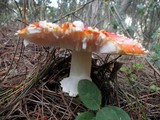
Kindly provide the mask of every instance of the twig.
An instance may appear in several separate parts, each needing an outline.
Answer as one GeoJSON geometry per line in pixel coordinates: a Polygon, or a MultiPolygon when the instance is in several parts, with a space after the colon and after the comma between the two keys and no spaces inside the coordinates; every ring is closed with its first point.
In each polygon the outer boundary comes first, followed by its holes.
{"type": "Polygon", "coordinates": [[[26,0],[24,0],[23,3],[23,18],[22,18],[24,23],[23,26],[25,29],[26,25],[26,10],[27,12],[26,4],[26,0]]]}
{"type": "Polygon", "coordinates": [[[21,16],[23,16],[20,8],[17,1],[15,0],[14,1],[17,7],[20,14],[21,18],[24,18],[21,16]]]}
{"type": "Polygon", "coordinates": [[[29,25],[28,23],[24,23],[24,21],[19,19],[14,19],[24,24],[29,25]]]}
{"type": "Polygon", "coordinates": [[[53,23],[58,21],[72,14],[73,14],[78,11],[84,8],[85,6],[94,1],[95,0],[90,0],[92,1],[89,1],[80,7],[75,10],[68,13],[60,18],[53,21],[53,23]]]}
{"type": "Polygon", "coordinates": [[[20,39],[19,39],[16,45],[14,54],[10,65],[8,70],[7,70],[6,74],[2,80],[0,82],[1,83],[6,81],[6,79],[5,79],[9,73],[13,65],[13,63],[15,59],[16,53],[17,55],[18,48],[20,41],[20,39]]]}
{"type": "MultiPolygon", "coordinates": [[[[121,21],[118,21],[122,24],[121,25],[125,31],[128,36],[131,37],[131,36],[126,29],[126,28],[121,17],[118,12],[114,5],[112,5],[115,11],[116,15],[117,15],[119,20],[121,21]]],[[[113,11],[111,9],[111,11],[113,15],[113,11]]]]}
{"type": "Polygon", "coordinates": [[[149,60],[148,61],[146,57],[145,59],[152,69],[160,76],[160,72],[153,66],[149,60]]]}

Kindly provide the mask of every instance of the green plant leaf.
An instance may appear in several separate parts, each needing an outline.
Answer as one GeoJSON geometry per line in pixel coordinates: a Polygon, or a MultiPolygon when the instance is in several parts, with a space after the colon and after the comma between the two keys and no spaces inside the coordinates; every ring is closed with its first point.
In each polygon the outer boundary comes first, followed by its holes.
{"type": "Polygon", "coordinates": [[[152,85],[148,88],[151,90],[156,91],[160,90],[160,87],[159,87],[155,85],[152,85]]]}
{"type": "Polygon", "coordinates": [[[146,6],[142,4],[138,4],[137,7],[139,9],[144,9],[145,7],[146,6]]]}
{"type": "Polygon", "coordinates": [[[144,68],[144,65],[140,63],[136,63],[132,66],[135,68],[142,69],[144,68]]]}
{"type": "Polygon", "coordinates": [[[82,80],[80,80],[78,84],[78,90],[79,96],[81,100],[86,107],[91,110],[96,110],[100,109],[101,101],[102,98],[101,93],[97,86],[92,82],[88,80],[84,79],[82,80]]]}
{"type": "Polygon", "coordinates": [[[137,77],[137,75],[135,74],[131,74],[129,79],[133,82],[135,82],[135,81],[137,77]]]}
{"type": "Polygon", "coordinates": [[[123,67],[120,69],[123,73],[124,72],[128,74],[131,74],[133,72],[133,68],[131,67],[123,67]]]}
{"type": "Polygon", "coordinates": [[[95,115],[93,113],[89,112],[84,112],[82,113],[81,113],[77,116],[75,120],[94,120],[95,119],[95,115]]]}
{"type": "Polygon", "coordinates": [[[92,119],[92,120],[96,120],[96,117],[95,117],[93,118],[92,119]]]}
{"type": "Polygon", "coordinates": [[[129,116],[125,111],[118,107],[112,106],[108,106],[98,111],[96,115],[96,120],[131,120],[129,116]]]}

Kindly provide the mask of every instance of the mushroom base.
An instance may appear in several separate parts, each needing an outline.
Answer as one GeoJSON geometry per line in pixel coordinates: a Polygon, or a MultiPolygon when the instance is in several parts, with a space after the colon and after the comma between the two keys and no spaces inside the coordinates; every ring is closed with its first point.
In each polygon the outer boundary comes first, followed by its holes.
{"type": "Polygon", "coordinates": [[[61,82],[62,91],[68,93],[69,95],[70,96],[75,97],[78,95],[78,91],[77,87],[78,89],[78,84],[80,80],[84,79],[91,80],[91,78],[86,76],[86,77],[82,75],[83,76],[80,76],[76,77],[78,76],[73,76],[66,78],[64,78],[61,82]]]}
{"type": "Polygon", "coordinates": [[[91,80],[90,76],[91,70],[91,57],[92,53],[88,52],[77,51],[73,51],[72,53],[72,57],[71,64],[70,74],[68,78],[64,78],[60,83],[61,83],[61,85],[63,92],[65,92],[69,93],[69,96],[73,96],[74,97],[78,95],[78,82],[83,79],[86,79],[91,80]]]}

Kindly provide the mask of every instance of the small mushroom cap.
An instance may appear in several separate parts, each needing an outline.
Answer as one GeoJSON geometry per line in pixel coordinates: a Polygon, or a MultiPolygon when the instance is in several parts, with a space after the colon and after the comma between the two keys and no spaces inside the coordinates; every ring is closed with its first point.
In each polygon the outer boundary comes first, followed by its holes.
{"type": "Polygon", "coordinates": [[[43,21],[41,21],[31,24],[22,30],[18,30],[16,34],[17,35],[28,40],[29,41],[35,43],[39,45],[50,46],[61,47],[73,50],[80,51],[95,52],[99,53],[116,54],[130,54],[128,55],[144,54],[149,53],[142,46],[142,45],[135,40],[128,38],[124,36],[118,35],[104,30],[100,30],[96,28],[88,27],[85,25],[80,21],[76,21],[72,23],[68,22],[60,25],[43,21]]]}

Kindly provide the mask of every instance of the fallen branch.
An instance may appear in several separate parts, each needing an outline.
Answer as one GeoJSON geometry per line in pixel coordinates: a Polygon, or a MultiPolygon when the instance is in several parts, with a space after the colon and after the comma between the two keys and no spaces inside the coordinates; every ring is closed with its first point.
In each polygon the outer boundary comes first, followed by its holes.
{"type": "Polygon", "coordinates": [[[149,60],[148,61],[146,57],[145,59],[152,69],[160,76],[160,72],[153,66],[149,60]]]}
{"type": "Polygon", "coordinates": [[[95,0],[90,0],[92,1],[89,1],[80,7],[75,10],[68,13],[60,18],[53,21],[53,23],[58,21],[72,14],[73,14],[78,11],[84,8],[85,6],[94,1],[95,0]]]}

